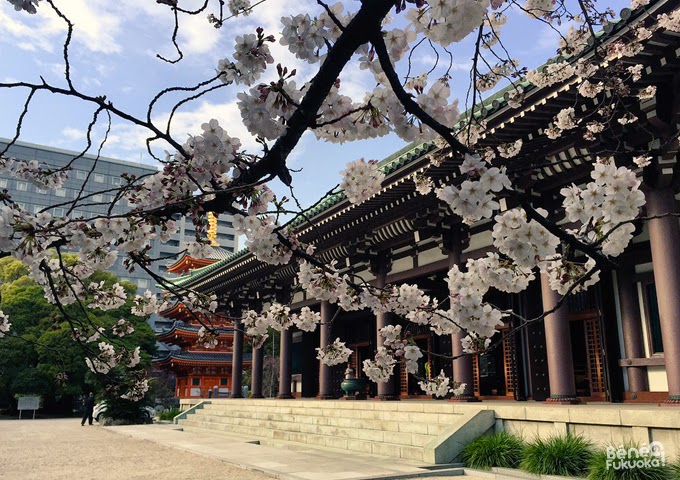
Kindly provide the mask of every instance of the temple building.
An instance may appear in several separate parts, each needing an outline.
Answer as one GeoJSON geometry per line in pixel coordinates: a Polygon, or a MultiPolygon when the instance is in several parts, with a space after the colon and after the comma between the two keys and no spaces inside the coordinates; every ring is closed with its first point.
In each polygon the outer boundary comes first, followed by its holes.
{"type": "MultiPolygon", "coordinates": [[[[460,336],[436,336],[426,327],[410,325],[409,330],[419,347],[433,353],[421,359],[421,375],[437,375],[441,369],[450,377],[469,385],[459,401],[502,399],[545,401],[563,405],[584,402],[647,402],[680,404],[680,253],[678,131],[680,104],[680,35],[660,29],[644,42],[641,50],[623,61],[645,67],[636,87],[657,86],[655,97],[644,101],[630,95],[625,108],[640,120],[631,124],[611,123],[612,132],[586,141],[582,127],[567,131],[555,141],[544,134],[558,111],[573,106],[576,113],[596,110],[599,100],[578,95],[576,77],[542,88],[523,83],[525,101],[519,109],[509,105],[507,90],[493,95],[474,113],[488,128],[476,146],[483,149],[523,139],[521,152],[510,160],[514,168],[526,167],[527,175],[517,181],[534,207],[545,208],[557,222],[562,219],[560,190],[566,186],[587,184],[595,160],[593,152],[616,149],[649,151],[653,164],[636,170],[647,198],[643,215],[655,218],[638,224],[634,239],[613,269],[601,272],[599,284],[575,296],[544,320],[520,329],[517,317],[508,317],[493,339],[499,347],[479,356],[465,356],[453,361],[436,355],[461,354],[460,336]]],[[[378,287],[388,284],[415,283],[429,295],[442,299],[448,295],[446,276],[450,268],[493,251],[491,222],[483,221],[467,228],[433,192],[423,195],[417,192],[413,176],[425,172],[438,183],[453,181],[459,170],[453,159],[434,167],[429,160],[439,149],[433,144],[412,143],[378,164],[386,176],[380,192],[359,205],[351,205],[341,190],[328,195],[289,224],[301,242],[315,245],[318,256],[326,262],[336,260],[341,272],[356,275],[378,287]]],[[[292,312],[306,306],[321,312],[322,326],[312,333],[291,329],[281,334],[279,398],[304,397],[337,398],[344,365],[333,368],[318,364],[315,349],[339,337],[354,351],[349,363],[360,375],[363,359],[371,358],[382,340],[377,330],[401,320],[387,314],[374,315],[369,311],[339,312],[331,324],[336,306],[310,298],[296,286],[296,263],[276,267],[260,262],[247,250],[243,250],[182,276],[174,284],[217,296],[237,314],[248,309],[258,310],[275,301],[289,305],[292,312]]],[[[529,319],[551,309],[561,299],[544,278],[538,278],[520,294],[491,293],[493,304],[529,319]]],[[[605,48],[628,35],[632,27],[674,7],[678,3],[658,1],[636,11],[624,9],[619,22],[608,25],[601,40],[605,48]]],[[[372,385],[370,395],[386,399],[408,398],[422,395],[416,381],[401,367],[387,384],[372,385]]],[[[256,348],[253,353],[252,396],[262,396],[262,350],[256,348]]],[[[234,364],[246,358],[234,340],[234,364]]]]}
{"type": "MultiPolygon", "coordinates": [[[[234,384],[241,386],[242,369],[250,364],[250,356],[240,355],[235,365],[232,355],[233,348],[243,351],[243,333],[235,334],[232,321],[227,315],[220,313],[209,316],[191,311],[182,302],[177,302],[160,313],[161,317],[172,321],[171,328],[156,335],[158,341],[176,347],[167,351],[165,355],[154,360],[155,367],[173,372],[176,378],[175,393],[176,398],[203,398],[233,395],[234,384]],[[216,332],[216,345],[208,347],[202,342],[199,332],[203,324],[211,327],[216,332]],[[238,369],[238,375],[234,374],[234,368],[238,369]]],[[[220,258],[225,258],[229,253],[220,249],[216,239],[216,218],[211,214],[209,218],[210,228],[207,235],[212,245],[210,258],[200,259],[194,258],[186,254],[167,268],[167,272],[181,277],[197,269],[213,264],[220,258]]],[[[236,396],[241,395],[241,388],[237,388],[236,396]]]]}

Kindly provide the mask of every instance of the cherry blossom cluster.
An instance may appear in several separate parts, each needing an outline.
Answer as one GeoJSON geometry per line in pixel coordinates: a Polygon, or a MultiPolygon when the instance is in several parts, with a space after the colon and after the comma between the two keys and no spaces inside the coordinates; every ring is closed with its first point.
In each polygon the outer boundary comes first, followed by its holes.
{"type": "Polygon", "coordinates": [[[478,155],[466,155],[459,171],[468,178],[459,186],[449,185],[441,188],[436,191],[438,198],[448,204],[452,211],[457,215],[463,218],[463,222],[467,224],[473,224],[485,218],[491,218],[494,212],[499,209],[499,204],[495,199],[494,194],[511,187],[509,179],[503,170],[496,167],[492,167],[478,155]]]}
{"type": "Polygon", "coordinates": [[[0,311],[0,338],[1,338],[7,334],[7,333],[10,329],[12,324],[9,322],[9,318],[1,309],[0,311]]]}
{"type": "Polygon", "coordinates": [[[142,379],[134,382],[130,387],[127,392],[121,395],[121,398],[129,400],[134,402],[141,401],[145,396],[149,389],[148,379],[142,379]]]}
{"type": "Polygon", "coordinates": [[[459,396],[463,394],[466,386],[465,383],[452,383],[450,379],[446,376],[442,370],[439,375],[426,381],[420,381],[419,385],[426,394],[438,397],[444,397],[450,393],[459,396]]]}
{"type": "MultiPolygon", "coordinates": [[[[273,215],[252,215],[244,216],[237,214],[233,218],[234,227],[237,233],[245,235],[246,239],[245,244],[258,260],[274,265],[281,264],[287,264],[290,260],[292,256],[292,251],[280,241],[281,240],[277,234],[280,230],[278,223],[273,215]]],[[[289,237],[289,240],[294,241],[294,237],[289,237]]]]}
{"type": "Polygon", "coordinates": [[[208,349],[212,349],[216,348],[218,344],[217,335],[213,330],[208,330],[205,326],[201,326],[198,331],[198,339],[197,343],[198,345],[208,349]]]}
{"type": "Polygon", "coordinates": [[[347,362],[352,353],[352,350],[346,347],[344,342],[341,342],[339,338],[336,338],[335,341],[322,348],[316,348],[317,354],[317,359],[321,361],[324,365],[333,366],[347,362]]]}
{"type": "Polygon", "coordinates": [[[242,92],[237,95],[239,108],[244,125],[251,134],[271,140],[276,139],[286,131],[286,122],[295,111],[302,95],[301,91],[297,89],[295,81],[282,79],[277,83],[267,85],[261,84],[252,88],[247,92],[242,92]]]}
{"type": "Polygon", "coordinates": [[[272,36],[265,36],[262,28],[258,28],[255,34],[246,34],[237,36],[235,40],[236,44],[233,56],[234,61],[225,58],[218,62],[217,71],[220,78],[226,84],[236,83],[237,84],[242,83],[246,85],[251,85],[260,78],[261,74],[266,70],[268,64],[272,64],[274,61],[267,43],[272,43],[276,39],[272,36]]]}
{"type": "Polygon", "coordinates": [[[124,318],[120,318],[117,322],[112,328],[112,333],[119,337],[123,337],[127,335],[132,334],[135,330],[132,324],[124,318]]]}
{"type": "Polygon", "coordinates": [[[339,187],[343,189],[350,203],[357,204],[364,202],[380,191],[382,183],[385,177],[384,173],[376,167],[377,163],[376,160],[366,161],[362,157],[361,159],[347,163],[346,168],[340,172],[342,176],[342,180],[339,187]]]}
{"type": "Polygon", "coordinates": [[[75,326],[72,330],[72,338],[76,341],[86,343],[92,343],[98,340],[105,331],[106,330],[102,327],[85,326],[82,330],[75,326]]]}
{"type": "Polygon", "coordinates": [[[127,295],[124,289],[120,284],[116,283],[109,288],[105,288],[104,281],[98,282],[100,283],[92,282],[89,284],[87,289],[89,294],[93,295],[93,301],[87,306],[90,308],[96,308],[104,311],[119,308],[127,301],[127,295]]]}
{"type": "Polygon", "coordinates": [[[397,362],[393,355],[384,347],[379,347],[373,359],[367,359],[363,361],[363,371],[369,379],[375,383],[386,383],[393,374],[394,368],[397,362]]]}
{"type": "Polygon", "coordinates": [[[149,290],[146,290],[143,296],[137,295],[133,298],[133,305],[131,311],[132,314],[138,316],[147,316],[161,311],[167,308],[167,302],[159,302],[159,298],[149,290]]]}
{"type": "Polygon", "coordinates": [[[453,43],[459,42],[483,23],[489,5],[489,1],[463,0],[454,1],[446,0],[435,0],[428,3],[428,7],[424,9],[411,9],[405,16],[411,23],[408,28],[413,28],[415,32],[424,34],[427,38],[440,45],[446,47],[453,43]]]}

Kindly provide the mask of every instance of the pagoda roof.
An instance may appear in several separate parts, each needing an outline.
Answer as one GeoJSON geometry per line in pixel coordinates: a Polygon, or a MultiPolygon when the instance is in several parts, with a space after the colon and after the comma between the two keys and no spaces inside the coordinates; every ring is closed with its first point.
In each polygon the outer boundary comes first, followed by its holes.
{"type": "MultiPolygon", "coordinates": [[[[157,335],[158,341],[172,340],[170,337],[176,334],[181,334],[185,336],[198,336],[198,332],[201,327],[197,325],[192,325],[179,321],[174,323],[171,329],[162,332],[157,335]]],[[[219,335],[225,334],[223,335],[233,334],[234,330],[219,327],[215,329],[219,335]]]]}
{"type": "MultiPolygon", "coordinates": [[[[161,364],[173,362],[173,363],[191,365],[214,364],[228,364],[232,363],[232,353],[208,352],[196,352],[174,351],[167,354],[166,356],[156,359],[155,362],[161,364]]],[[[243,359],[244,363],[249,363],[252,361],[252,357],[251,353],[243,353],[243,359]]]]}
{"type": "MultiPolygon", "coordinates": [[[[327,194],[306,210],[289,221],[284,227],[296,230],[299,237],[309,233],[312,227],[317,228],[315,235],[320,238],[323,234],[318,228],[341,216],[347,217],[345,224],[348,229],[354,219],[370,211],[374,212],[381,207],[373,204],[376,197],[383,195],[391,198],[403,194],[406,190],[404,184],[410,175],[421,170],[429,154],[438,149],[433,143],[415,142],[406,146],[379,162],[378,167],[386,176],[381,192],[360,205],[351,205],[343,192],[338,189],[327,194]]],[[[508,103],[512,86],[504,88],[484,99],[473,109],[461,114],[461,120],[473,116],[477,119],[492,122],[499,129],[510,123],[514,123],[516,118],[524,116],[527,111],[532,111],[538,103],[557,96],[557,92],[569,87],[574,82],[573,78],[549,87],[541,88],[527,82],[516,82],[516,86],[524,90],[526,101],[524,105],[518,109],[511,107],[508,103]]],[[[256,270],[265,268],[248,249],[244,248],[224,259],[207,266],[194,270],[182,277],[167,280],[178,286],[202,289],[209,286],[213,289],[219,281],[216,277],[244,276],[246,270],[256,270]]],[[[635,23],[672,6],[674,2],[665,0],[655,0],[645,7],[634,10],[626,8],[621,11],[619,21],[609,23],[604,31],[597,34],[600,43],[617,40],[626,28],[635,23]]],[[[442,177],[456,176],[457,168],[445,165],[439,170],[442,177]]],[[[592,45],[579,54],[578,59],[594,54],[592,45]]],[[[563,59],[560,56],[549,60],[539,69],[563,59]]],[[[570,62],[577,58],[568,58],[570,62]]]]}

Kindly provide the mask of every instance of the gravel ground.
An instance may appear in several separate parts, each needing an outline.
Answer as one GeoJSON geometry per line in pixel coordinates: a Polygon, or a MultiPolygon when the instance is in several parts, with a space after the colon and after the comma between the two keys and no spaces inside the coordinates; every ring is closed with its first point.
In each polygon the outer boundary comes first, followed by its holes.
{"type": "Polygon", "coordinates": [[[240,469],[217,460],[117,434],[107,431],[111,427],[87,426],[81,427],[79,418],[67,419],[37,420],[6,420],[0,422],[0,479],[5,480],[72,480],[124,480],[128,479],[143,480],[183,480],[217,478],[233,480],[268,480],[272,478],[259,473],[240,469]]]}

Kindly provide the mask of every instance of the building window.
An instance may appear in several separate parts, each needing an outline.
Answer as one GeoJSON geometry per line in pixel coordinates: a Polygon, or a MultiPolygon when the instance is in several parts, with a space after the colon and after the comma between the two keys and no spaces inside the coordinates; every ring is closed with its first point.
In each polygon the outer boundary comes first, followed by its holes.
{"type": "Polygon", "coordinates": [[[97,183],[104,183],[105,181],[105,176],[101,174],[95,174],[94,177],[94,181],[97,183]]]}
{"type": "Polygon", "coordinates": [[[218,221],[218,226],[221,227],[229,228],[233,228],[233,224],[231,221],[219,220],[218,221]]]}
{"type": "Polygon", "coordinates": [[[87,176],[86,172],[81,170],[76,170],[75,172],[75,176],[77,180],[85,180],[87,176]]]}
{"type": "Polygon", "coordinates": [[[200,386],[200,378],[192,378],[192,386],[200,386]]]}
{"type": "Polygon", "coordinates": [[[7,179],[0,179],[0,188],[7,188],[8,183],[7,179]]]}
{"type": "Polygon", "coordinates": [[[39,205],[34,205],[33,209],[33,213],[36,214],[37,214],[45,208],[39,205]]]}
{"type": "Polygon", "coordinates": [[[137,282],[138,287],[143,288],[147,288],[148,286],[148,280],[146,279],[138,279],[137,282]]]}
{"type": "Polygon", "coordinates": [[[47,190],[37,187],[36,188],[36,192],[40,194],[47,194],[47,190]]]}
{"type": "Polygon", "coordinates": [[[111,180],[113,185],[120,185],[122,184],[122,180],[121,177],[112,177],[111,180]]]}
{"type": "Polygon", "coordinates": [[[20,191],[27,191],[28,189],[28,184],[27,182],[17,181],[17,190],[20,191]]]}
{"type": "Polygon", "coordinates": [[[226,378],[221,378],[220,381],[220,386],[227,386],[228,384],[228,379],[226,378]]]}
{"type": "Polygon", "coordinates": [[[55,207],[57,208],[54,208],[54,216],[60,218],[64,216],[64,209],[59,207],[55,207]]]}
{"type": "Polygon", "coordinates": [[[20,210],[25,210],[26,206],[25,203],[19,202],[15,203],[20,210]]]}
{"type": "Polygon", "coordinates": [[[180,241],[171,239],[172,240],[169,240],[165,243],[169,246],[179,246],[179,242],[180,241]]]}
{"type": "Polygon", "coordinates": [[[58,197],[65,197],[66,195],[66,189],[62,188],[59,188],[55,189],[55,195],[58,197]]]}
{"type": "Polygon", "coordinates": [[[98,203],[103,201],[103,195],[101,194],[96,194],[92,196],[92,200],[95,202],[99,202],[98,203]]]}

